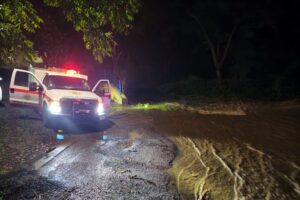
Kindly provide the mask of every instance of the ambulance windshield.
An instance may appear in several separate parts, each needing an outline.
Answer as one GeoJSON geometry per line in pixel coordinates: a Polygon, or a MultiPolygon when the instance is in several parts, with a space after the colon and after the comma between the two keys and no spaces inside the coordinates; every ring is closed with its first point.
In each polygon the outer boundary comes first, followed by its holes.
{"type": "Polygon", "coordinates": [[[50,76],[45,77],[44,81],[43,81],[45,85],[46,85],[48,89],[60,89],[71,90],[75,90],[90,91],[90,88],[87,82],[87,80],[81,78],[65,76],[50,75],[50,76]]]}

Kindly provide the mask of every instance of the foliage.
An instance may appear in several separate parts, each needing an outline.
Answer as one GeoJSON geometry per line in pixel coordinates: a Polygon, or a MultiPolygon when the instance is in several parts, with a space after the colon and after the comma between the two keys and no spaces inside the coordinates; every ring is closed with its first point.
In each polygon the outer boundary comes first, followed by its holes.
{"type": "Polygon", "coordinates": [[[10,64],[21,65],[32,60],[37,54],[33,47],[33,42],[27,38],[26,33],[34,33],[43,21],[37,14],[30,1],[24,0],[25,1],[13,0],[7,0],[0,4],[0,43],[1,47],[0,52],[0,62],[6,64],[10,64]]]}
{"type": "Polygon", "coordinates": [[[293,98],[299,98],[299,92],[295,85],[291,85],[288,81],[280,79],[281,80],[263,80],[259,81],[255,80],[229,80],[227,79],[223,80],[223,87],[219,89],[217,80],[208,80],[195,78],[192,78],[182,81],[165,84],[160,87],[161,92],[165,94],[166,97],[176,99],[194,100],[213,99],[215,98],[227,100],[279,100],[293,98]]]}
{"type": "Polygon", "coordinates": [[[41,17],[43,18],[44,22],[34,35],[32,39],[35,44],[35,49],[39,52],[45,66],[53,66],[60,67],[75,63],[78,67],[83,65],[79,62],[78,59],[80,55],[80,60],[84,60],[87,53],[91,57],[90,53],[85,51],[85,48],[80,34],[75,32],[71,24],[72,23],[65,23],[64,16],[59,8],[46,7],[41,3],[40,8],[41,6],[43,11],[45,8],[47,12],[39,12],[41,17]]]}
{"type": "Polygon", "coordinates": [[[127,34],[132,27],[133,16],[138,12],[140,5],[139,0],[120,0],[116,1],[104,0],[100,1],[96,0],[87,1],[83,0],[43,0],[47,5],[55,7],[62,7],[66,20],[72,22],[73,25],[76,31],[81,31],[83,34],[83,39],[87,49],[91,49],[94,56],[97,61],[102,62],[104,57],[111,56],[113,52],[113,48],[116,44],[114,33],[127,34]]]}
{"type": "MultiPolygon", "coordinates": [[[[112,55],[114,45],[116,45],[115,34],[127,34],[132,27],[133,15],[137,13],[140,6],[139,0],[124,0],[112,1],[108,0],[100,1],[94,0],[90,1],[80,0],[44,0],[44,3],[49,6],[62,8],[66,20],[72,22],[75,30],[83,33],[83,39],[87,49],[91,49],[94,56],[97,61],[102,62],[103,58],[112,55]]],[[[17,0],[6,0],[0,4],[0,42],[1,46],[0,55],[0,62],[6,64],[19,64],[21,65],[31,61],[37,56],[37,52],[34,50],[33,43],[28,36],[36,31],[44,21],[38,15],[33,5],[30,0],[25,0],[21,1],[17,0]]]]}
{"type": "Polygon", "coordinates": [[[151,111],[151,110],[166,111],[176,110],[180,109],[180,104],[176,103],[166,102],[162,103],[158,103],[154,104],[146,103],[139,103],[135,105],[133,105],[127,108],[128,109],[136,110],[151,111]]]}

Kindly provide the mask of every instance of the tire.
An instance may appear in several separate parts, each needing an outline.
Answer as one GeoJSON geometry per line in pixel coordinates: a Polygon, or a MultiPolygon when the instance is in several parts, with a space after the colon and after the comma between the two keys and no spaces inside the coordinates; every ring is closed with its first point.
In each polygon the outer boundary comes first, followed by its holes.
{"type": "Polygon", "coordinates": [[[49,114],[47,110],[47,106],[44,106],[43,108],[42,115],[43,125],[48,128],[51,128],[52,126],[51,120],[49,118],[49,114]]]}

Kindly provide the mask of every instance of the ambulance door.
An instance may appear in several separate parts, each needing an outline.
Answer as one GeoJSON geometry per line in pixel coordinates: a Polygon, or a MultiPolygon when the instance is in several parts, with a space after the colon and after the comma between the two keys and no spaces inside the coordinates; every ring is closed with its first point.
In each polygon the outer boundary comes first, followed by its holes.
{"type": "Polygon", "coordinates": [[[108,79],[100,79],[97,83],[92,90],[94,93],[101,97],[104,107],[107,108],[110,106],[111,96],[111,92],[110,83],[108,79]]]}
{"type": "Polygon", "coordinates": [[[43,85],[40,82],[32,72],[26,71],[27,70],[14,69],[11,79],[9,91],[9,100],[12,105],[17,105],[33,107],[38,107],[41,105],[42,93],[44,89],[43,85]]]}

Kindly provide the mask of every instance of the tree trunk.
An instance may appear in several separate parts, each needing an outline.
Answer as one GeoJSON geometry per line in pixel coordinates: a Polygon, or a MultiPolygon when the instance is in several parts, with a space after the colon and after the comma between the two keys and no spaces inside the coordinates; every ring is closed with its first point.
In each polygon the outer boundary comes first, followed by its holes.
{"type": "Polygon", "coordinates": [[[220,66],[215,66],[216,68],[217,81],[218,83],[219,89],[222,89],[222,79],[220,66]]]}
{"type": "Polygon", "coordinates": [[[212,56],[214,67],[215,67],[218,84],[220,89],[222,89],[222,82],[221,69],[228,54],[229,49],[232,42],[232,40],[233,36],[236,31],[237,27],[237,25],[234,26],[226,42],[226,44],[223,52],[221,52],[220,42],[218,40],[215,46],[209,35],[206,29],[202,24],[200,20],[196,16],[189,12],[188,11],[188,15],[196,21],[199,26],[201,30],[204,35],[205,39],[208,44],[212,56]]]}

